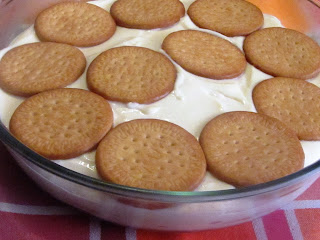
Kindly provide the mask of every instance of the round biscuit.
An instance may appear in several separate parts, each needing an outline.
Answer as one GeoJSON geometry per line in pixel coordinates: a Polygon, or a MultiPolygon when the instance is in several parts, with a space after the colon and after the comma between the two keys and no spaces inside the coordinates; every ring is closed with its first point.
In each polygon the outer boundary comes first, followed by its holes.
{"type": "Polygon", "coordinates": [[[319,113],[320,107],[320,88],[313,84],[299,79],[277,77],[260,82],[254,89],[252,95],[257,112],[262,113],[280,120],[293,130],[294,130],[301,140],[320,140],[320,117],[319,113]]]}
{"type": "Polygon", "coordinates": [[[12,94],[22,96],[29,96],[43,91],[65,87],[78,79],[84,71],[86,66],[86,60],[84,54],[77,48],[66,44],[52,43],[46,42],[48,43],[32,43],[19,46],[8,51],[3,57],[0,62],[0,87],[4,90],[12,94]]]}
{"type": "Polygon", "coordinates": [[[200,183],[204,177],[206,170],[206,161],[202,150],[196,138],[184,129],[172,123],[160,120],[152,119],[140,119],[123,123],[112,129],[100,143],[96,152],[96,165],[98,172],[103,179],[115,183],[132,187],[157,190],[176,191],[187,191],[195,189],[200,183]]]}
{"type": "Polygon", "coordinates": [[[246,65],[246,60],[241,50],[228,41],[208,33],[194,30],[181,30],[183,31],[174,32],[168,35],[164,40],[162,44],[162,47],[171,58],[187,71],[199,76],[215,79],[230,79],[238,76],[244,72],[246,65]]]}
{"type": "Polygon", "coordinates": [[[200,136],[200,143],[205,154],[209,171],[215,176],[223,181],[238,187],[243,187],[266,182],[280,178],[295,172],[302,168],[304,164],[304,153],[299,140],[294,132],[277,119],[261,114],[249,112],[229,112],[218,116],[210,121],[203,129],[200,136]]]}
{"type": "Polygon", "coordinates": [[[106,41],[113,36],[116,29],[116,25],[109,12],[97,6],[91,4],[78,2],[63,2],[48,8],[41,12],[36,18],[34,27],[37,35],[41,41],[59,42],[81,47],[94,46],[106,41]]]}
{"type": "Polygon", "coordinates": [[[220,33],[230,37],[243,35],[247,35],[258,29],[262,26],[264,21],[263,14],[260,9],[251,3],[244,0],[198,0],[192,3],[188,9],[188,14],[194,23],[201,28],[209,29],[220,33]]]}
{"type": "Polygon", "coordinates": [[[320,48],[318,44],[309,37],[304,34],[294,30],[277,27],[272,28],[266,28],[255,32],[246,37],[243,47],[247,60],[253,65],[262,71],[273,76],[282,77],[308,79],[314,77],[320,72],[320,48]]]}
{"type": "Polygon", "coordinates": [[[154,0],[117,0],[111,7],[110,12],[112,16],[115,20],[117,24],[122,27],[140,29],[151,29],[168,27],[174,24],[180,20],[180,18],[184,16],[185,12],[184,5],[178,0],[160,0],[162,1],[154,0]]]}
{"type": "Polygon", "coordinates": [[[177,74],[175,67],[171,61],[164,55],[153,50],[141,47],[125,46],[110,49],[100,54],[90,65],[87,72],[87,85],[90,90],[110,100],[124,102],[151,103],[160,100],[173,90],[177,74]]]}
{"type": "Polygon", "coordinates": [[[10,121],[9,127],[11,132],[16,138],[39,154],[50,159],[67,159],[76,157],[94,148],[110,129],[113,122],[113,115],[112,110],[108,102],[100,96],[92,92],[80,89],[64,88],[60,89],[51,90],[37,94],[27,99],[18,106],[13,115],[10,121]]]}

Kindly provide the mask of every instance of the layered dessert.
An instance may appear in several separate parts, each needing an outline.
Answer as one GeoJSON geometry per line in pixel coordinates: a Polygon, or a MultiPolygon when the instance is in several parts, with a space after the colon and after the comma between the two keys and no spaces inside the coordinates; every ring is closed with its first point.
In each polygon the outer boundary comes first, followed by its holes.
{"type": "MultiPolygon", "coordinates": [[[[252,90],[259,82],[272,77],[247,63],[245,72],[236,78],[215,80],[198,76],[186,71],[178,64],[172,61],[177,70],[177,77],[173,91],[161,100],[150,104],[139,104],[134,102],[124,103],[109,101],[113,111],[114,121],[113,128],[121,123],[136,119],[158,119],[168,121],[180,126],[198,138],[203,128],[209,120],[225,112],[240,111],[256,112],[252,99],[252,90]]],[[[124,46],[135,46],[148,48],[166,55],[166,53],[161,47],[163,41],[170,33],[182,30],[196,30],[208,33],[227,40],[242,50],[244,37],[227,37],[219,33],[197,27],[186,14],[180,21],[170,27],[152,30],[131,29],[117,26],[116,32],[110,39],[103,43],[92,47],[79,47],[87,59],[87,67],[99,54],[107,49],[124,46]]],[[[95,163],[95,149],[78,157],[67,160],[53,160],[59,165],[91,177],[98,178],[95,163]]],[[[0,112],[1,120],[8,128],[12,114],[24,98],[12,95],[0,89],[0,112]]],[[[305,166],[308,166],[320,159],[320,141],[301,141],[305,156],[305,166]]],[[[6,48],[0,51],[0,58],[8,51],[16,46],[39,41],[33,25],[21,34],[6,48]]],[[[211,173],[207,172],[205,178],[195,191],[207,191],[229,189],[234,187],[215,178],[211,173]]],[[[263,28],[276,27],[283,27],[278,19],[270,15],[264,14],[264,23],[263,28]]],[[[79,79],[67,87],[87,89],[86,71],[79,79]]],[[[115,1],[111,0],[89,2],[108,11],[115,1]]],[[[320,87],[320,75],[308,80],[308,81],[320,87]]],[[[188,0],[181,1],[187,10],[193,1],[188,0]]]]}

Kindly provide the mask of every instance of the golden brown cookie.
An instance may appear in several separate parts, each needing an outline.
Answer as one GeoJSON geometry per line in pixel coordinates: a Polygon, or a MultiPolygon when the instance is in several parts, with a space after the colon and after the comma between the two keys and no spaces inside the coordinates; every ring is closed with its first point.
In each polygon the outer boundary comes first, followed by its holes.
{"type": "Polygon", "coordinates": [[[184,16],[185,12],[184,5],[178,0],[160,0],[162,1],[154,0],[117,0],[111,7],[110,12],[112,16],[115,20],[117,25],[128,28],[145,29],[151,29],[168,27],[174,24],[180,20],[180,18],[184,16]]]}
{"type": "Polygon", "coordinates": [[[304,153],[299,140],[294,132],[277,119],[261,114],[249,112],[229,112],[218,116],[210,121],[204,128],[200,136],[200,142],[207,160],[208,170],[215,176],[223,181],[239,187],[252,185],[266,182],[280,178],[295,172],[302,168],[304,164],[304,153]]]}
{"type": "Polygon", "coordinates": [[[273,76],[295,78],[308,79],[316,76],[320,70],[320,48],[317,43],[307,36],[294,30],[276,27],[272,28],[266,28],[255,32],[246,37],[243,48],[247,59],[250,63],[262,71],[273,76]]]}
{"type": "Polygon", "coordinates": [[[278,119],[285,123],[289,127],[295,131],[301,140],[320,140],[320,117],[319,113],[320,105],[320,88],[313,84],[299,79],[277,77],[260,82],[253,90],[253,99],[256,110],[260,113],[262,113],[278,119]]]}
{"type": "Polygon", "coordinates": [[[78,49],[72,46],[66,44],[50,43],[30,43],[12,49],[4,55],[0,62],[0,87],[4,90],[15,95],[24,96],[29,96],[44,91],[52,89],[65,87],[78,79],[84,71],[86,66],[86,60],[84,54],[78,49]]]}
{"type": "Polygon", "coordinates": [[[112,110],[108,102],[100,96],[89,91],[79,89],[63,88],[40,93],[25,100],[15,111],[10,121],[10,131],[16,138],[36,152],[50,159],[66,159],[76,157],[92,149],[102,139],[112,126],[113,120],[113,115],[112,110]]]}
{"type": "Polygon", "coordinates": [[[35,30],[37,35],[41,41],[47,41],[65,43],[76,46],[84,47],[97,45],[109,39],[114,33],[116,29],[116,25],[113,19],[109,13],[100,7],[88,3],[72,2],[63,2],[46,9],[39,14],[35,21],[35,30]]]}
{"type": "Polygon", "coordinates": [[[150,49],[139,47],[127,46],[125,47],[119,47],[110,49],[100,54],[90,65],[87,72],[87,83],[90,90],[110,100],[124,102],[151,103],[159,100],[164,97],[173,90],[177,73],[173,63],[164,55],[150,49]]]}
{"type": "Polygon", "coordinates": [[[180,191],[187,191],[195,189],[201,182],[206,171],[206,164],[204,155],[200,146],[195,137],[182,128],[172,123],[160,120],[152,119],[140,119],[123,123],[112,129],[100,143],[97,149],[96,156],[96,165],[98,172],[102,178],[108,181],[126,186],[157,190],[180,191]]]}
{"type": "Polygon", "coordinates": [[[251,3],[244,0],[198,0],[191,4],[188,10],[188,14],[194,23],[201,28],[209,29],[223,34],[230,37],[243,35],[247,35],[260,28],[263,24],[264,20],[263,15],[260,9],[251,3]]]}
{"type": "Polygon", "coordinates": [[[246,60],[242,52],[235,46],[228,41],[205,32],[190,30],[181,30],[183,31],[174,32],[168,35],[164,40],[162,44],[162,47],[171,58],[187,71],[199,76],[215,79],[230,79],[238,76],[244,72],[246,65],[246,60]]]}

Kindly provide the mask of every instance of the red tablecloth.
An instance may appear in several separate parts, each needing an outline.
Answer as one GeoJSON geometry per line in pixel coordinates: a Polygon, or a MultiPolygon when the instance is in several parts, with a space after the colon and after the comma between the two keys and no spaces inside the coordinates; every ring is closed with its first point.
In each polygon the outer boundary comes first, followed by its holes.
{"type": "Polygon", "coordinates": [[[217,240],[236,239],[250,240],[254,239],[265,240],[269,239],[274,240],[300,239],[315,240],[320,240],[320,178],[303,194],[291,204],[286,206],[282,209],[256,220],[239,225],[223,229],[190,233],[155,232],[128,228],[109,223],[83,213],[54,199],[37,187],[19,168],[1,143],[0,144],[0,240],[38,240],[42,239],[51,240],[61,239],[66,240],[70,239],[83,240],[99,240],[109,239],[116,240],[120,239],[135,240],[149,240],[164,239],[168,240],[185,239],[192,240],[213,239],[217,240]]]}

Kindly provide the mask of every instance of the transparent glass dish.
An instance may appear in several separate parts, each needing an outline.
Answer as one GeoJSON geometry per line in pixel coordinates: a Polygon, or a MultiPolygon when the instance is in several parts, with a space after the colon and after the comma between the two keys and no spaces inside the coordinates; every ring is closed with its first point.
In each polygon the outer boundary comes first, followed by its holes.
{"type": "MultiPolygon", "coordinates": [[[[108,221],[127,226],[156,230],[183,231],[191,231],[220,228],[242,223],[267,214],[279,208],[292,201],[310,186],[320,175],[320,160],[298,172],[274,181],[245,188],[228,190],[200,192],[177,192],[155,191],[128,187],[109,183],[83,175],[60,166],[42,157],[19,142],[9,132],[1,122],[0,127],[0,139],[5,144],[20,166],[39,186],[56,198],[84,211],[108,221]]],[[[21,32],[32,24],[38,12],[50,5],[60,1],[54,0],[6,0],[0,2],[0,49],[5,47],[21,32]]],[[[279,9],[275,9],[273,5],[264,4],[264,12],[277,16],[286,27],[293,28],[304,32],[320,43],[320,19],[316,16],[320,16],[320,9],[316,2],[297,0],[287,0],[287,5],[292,7],[284,15],[283,4],[279,4],[279,9]],[[290,24],[289,18],[300,16],[304,19],[297,24],[290,24]]],[[[250,0],[258,5],[265,0],[250,0]]]]}

